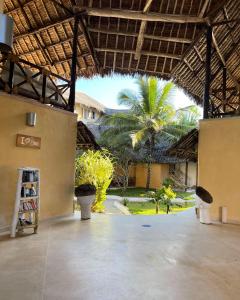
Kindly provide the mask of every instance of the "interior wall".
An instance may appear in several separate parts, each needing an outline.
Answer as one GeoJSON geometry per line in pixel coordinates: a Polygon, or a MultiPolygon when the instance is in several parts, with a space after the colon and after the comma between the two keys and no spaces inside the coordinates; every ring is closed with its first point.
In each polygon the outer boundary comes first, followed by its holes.
{"type": "Polygon", "coordinates": [[[199,158],[198,179],[198,183],[209,191],[213,195],[214,201],[211,208],[211,215],[214,220],[220,220],[220,209],[223,205],[227,207],[229,222],[240,222],[240,192],[239,188],[240,168],[240,117],[233,117],[231,118],[204,120],[200,121],[199,140],[199,145],[198,154],[199,158]]]}
{"type": "MultiPolygon", "coordinates": [[[[150,188],[158,188],[162,187],[162,184],[165,178],[169,177],[169,165],[167,164],[152,164],[151,169],[151,173],[150,188]]],[[[146,187],[147,177],[147,165],[145,164],[137,164],[136,167],[136,187],[146,187]]]]}
{"type": "Polygon", "coordinates": [[[6,226],[11,222],[15,198],[17,179],[17,169],[20,167],[35,167],[40,169],[41,175],[41,182],[40,186],[41,190],[41,202],[40,219],[44,219],[64,215],[71,213],[73,208],[74,176],[74,165],[76,142],[77,116],[69,112],[49,107],[22,97],[7,94],[0,91],[0,179],[0,227],[6,226]],[[41,138],[41,149],[23,148],[16,146],[16,134],[21,134],[33,136],[41,138]],[[26,125],[26,112],[36,112],[37,116],[37,122],[35,127],[30,127],[26,125]]]}

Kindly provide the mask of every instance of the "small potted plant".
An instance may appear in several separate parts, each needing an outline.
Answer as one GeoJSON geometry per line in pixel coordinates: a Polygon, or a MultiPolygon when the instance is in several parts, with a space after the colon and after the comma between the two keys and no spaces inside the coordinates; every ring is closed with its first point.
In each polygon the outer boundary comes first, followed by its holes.
{"type": "Polygon", "coordinates": [[[75,188],[75,195],[77,198],[77,202],[79,203],[81,210],[81,220],[87,220],[91,218],[91,207],[93,202],[94,202],[96,194],[96,189],[93,185],[89,184],[82,184],[75,188]]]}

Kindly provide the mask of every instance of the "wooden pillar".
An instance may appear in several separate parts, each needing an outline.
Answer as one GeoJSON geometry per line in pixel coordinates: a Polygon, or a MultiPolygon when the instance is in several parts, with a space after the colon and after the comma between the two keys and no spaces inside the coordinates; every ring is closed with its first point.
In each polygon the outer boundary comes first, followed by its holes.
{"type": "Polygon", "coordinates": [[[206,40],[206,52],[205,71],[205,81],[203,105],[203,118],[205,119],[209,118],[209,98],[210,94],[211,76],[211,60],[212,40],[212,27],[210,26],[207,27],[206,40]]]}
{"type": "Polygon", "coordinates": [[[185,170],[185,185],[187,188],[188,180],[188,161],[186,161],[185,170]]]}
{"type": "Polygon", "coordinates": [[[78,39],[78,34],[79,20],[79,16],[75,16],[74,19],[74,27],[73,46],[72,62],[71,71],[71,83],[69,99],[69,110],[72,112],[74,112],[75,103],[75,99],[76,81],[77,77],[76,73],[77,69],[77,57],[78,39]]]}
{"type": "Polygon", "coordinates": [[[227,71],[225,66],[223,66],[223,74],[222,72],[223,80],[222,92],[223,96],[222,94],[223,98],[223,109],[225,113],[226,111],[226,96],[227,80],[227,71]]]}

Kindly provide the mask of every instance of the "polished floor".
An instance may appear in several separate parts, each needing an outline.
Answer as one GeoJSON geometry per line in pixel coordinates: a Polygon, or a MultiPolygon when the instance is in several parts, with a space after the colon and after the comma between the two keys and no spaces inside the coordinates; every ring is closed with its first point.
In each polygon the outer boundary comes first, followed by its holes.
{"type": "Polygon", "coordinates": [[[205,300],[240,299],[240,226],[228,225],[201,225],[195,220],[193,210],[186,213],[166,216],[147,216],[101,215],[94,216],[91,221],[81,222],[78,216],[63,219],[50,223],[42,223],[38,235],[27,235],[13,239],[3,236],[0,241],[0,300],[36,300],[40,299],[49,300],[120,300],[124,299],[131,300],[171,299],[182,300],[205,300]]]}

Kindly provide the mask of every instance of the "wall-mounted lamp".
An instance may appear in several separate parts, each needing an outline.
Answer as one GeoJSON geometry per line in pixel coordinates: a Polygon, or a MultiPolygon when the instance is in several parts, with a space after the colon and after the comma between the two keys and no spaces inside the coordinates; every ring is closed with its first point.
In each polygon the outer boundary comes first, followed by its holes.
{"type": "Polygon", "coordinates": [[[28,112],[26,115],[26,124],[29,126],[34,127],[36,124],[36,118],[37,116],[35,112],[28,112]]]}

